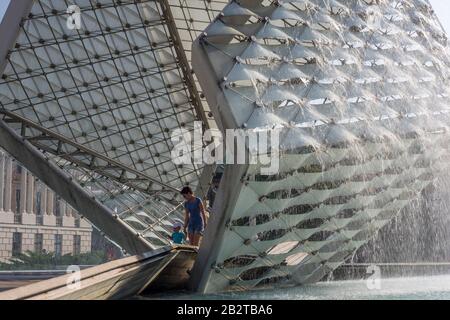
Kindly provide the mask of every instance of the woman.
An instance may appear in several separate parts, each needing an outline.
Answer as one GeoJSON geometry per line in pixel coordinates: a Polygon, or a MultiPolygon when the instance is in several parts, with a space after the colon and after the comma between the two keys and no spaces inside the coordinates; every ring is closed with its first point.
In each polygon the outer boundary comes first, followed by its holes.
{"type": "Polygon", "coordinates": [[[181,190],[181,194],[184,198],[186,200],[184,204],[185,209],[185,213],[184,232],[188,231],[187,232],[189,240],[191,245],[195,246],[199,245],[200,238],[203,234],[204,229],[206,226],[206,216],[204,207],[202,202],[200,198],[194,196],[192,189],[189,187],[185,187],[181,190]]]}

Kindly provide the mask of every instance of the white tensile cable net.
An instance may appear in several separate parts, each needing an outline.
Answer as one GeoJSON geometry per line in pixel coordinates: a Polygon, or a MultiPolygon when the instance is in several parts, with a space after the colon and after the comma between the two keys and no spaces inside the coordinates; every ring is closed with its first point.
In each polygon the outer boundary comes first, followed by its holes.
{"type": "Polygon", "coordinates": [[[446,37],[426,0],[387,1],[354,0],[232,1],[198,39],[194,46],[193,56],[200,56],[202,64],[194,62],[194,68],[204,89],[212,111],[226,129],[240,128],[266,130],[281,129],[281,152],[279,173],[271,176],[260,175],[259,165],[250,165],[238,188],[240,193],[231,213],[204,291],[239,290],[282,284],[302,284],[317,281],[338,267],[435,179],[448,158],[450,111],[448,100],[449,57],[446,37]]]}

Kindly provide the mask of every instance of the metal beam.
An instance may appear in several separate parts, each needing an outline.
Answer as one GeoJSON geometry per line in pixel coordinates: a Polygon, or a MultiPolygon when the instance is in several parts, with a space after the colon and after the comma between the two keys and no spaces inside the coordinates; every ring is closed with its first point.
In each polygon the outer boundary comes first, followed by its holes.
{"type": "Polygon", "coordinates": [[[54,190],[68,203],[74,208],[81,213],[92,223],[99,228],[110,238],[128,252],[134,254],[142,253],[151,250],[153,247],[149,242],[139,235],[115,213],[97,200],[73,180],[69,175],[45,158],[43,154],[27,140],[20,136],[2,120],[0,118],[0,146],[3,148],[50,188],[54,190]]]}
{"type": "Polygon", "coordinates": [[[224,240],[224,235],[228,227],[228,221],[233,212],[243,184],[242,177],[248,169],[248,165],[227,165],[221,180],[213,207],[213,213],[208,223],[204,238],[198,252],[197,258],[192,269],[189,284],[189,288],[194,291],[203,292],[209,291],[207,286],[211,272],[213,272],[217,257],[224,240]]]}
{"type": "Polygon", "coordinates": [[[22,19],[28,15],[31,10],[33,4],[33,0],[11,0],[1,22],[0,27],[0,37],[2,44],[0,47],[0,74],[2,74],[8,60],[8,55],[10,50],[13,46],[18,36],[20,30],[20,26],[22,19]]]}
{"type": "Polygon", "coordinates": [[[209,122],[206,116],[196,85],[191,68],[184,49],[175,21],[174,17],[171,10],[170,5],[167,0],[159,0],[163,13],[167,27],[168,27],[171,38],[178,60],[178,64],[180,65],[184,78],[185,83],[190,94],[192,102],[198,116],[203,123],[204,126],[207,130],[209,127],[209,122]]]}

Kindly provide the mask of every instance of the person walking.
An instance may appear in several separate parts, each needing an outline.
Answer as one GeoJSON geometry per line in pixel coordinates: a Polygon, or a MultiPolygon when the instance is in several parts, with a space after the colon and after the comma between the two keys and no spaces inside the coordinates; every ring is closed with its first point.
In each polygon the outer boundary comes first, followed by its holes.
{"type": "Polygon", "coordinates": [[[206,226],[206,215],[204,206],[201,199],[195,196],[191,188],[189,187],[184,187],[180,192],[185,200],[184,206],[185,212],[184,232],[188,234],[189,243],[194,246],[198,246],[200,239],[203,235],[203,232],[206,226]]]}

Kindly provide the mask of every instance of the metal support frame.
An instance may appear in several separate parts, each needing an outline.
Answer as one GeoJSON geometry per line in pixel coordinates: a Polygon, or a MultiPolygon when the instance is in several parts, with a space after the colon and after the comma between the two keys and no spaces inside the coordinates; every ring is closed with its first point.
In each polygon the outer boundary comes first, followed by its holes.
{"type": "Polygon", "coordinates": [[[0,27],[0,31],[6,31],[0,33],[2,41],[2,45],[0,47],[0,75],[3,71],[7,62],[7,56],[9,52],[17,38],[20,30],[20,25],[22,21],[23,17],[27,16],[31,10],[33,4],[33,0],[23,0],[17,1],[11,0],[1,22],[0,27]]]}
{"type": "Polygon", "coordinates": [[[151,244],[141,236],[137,235],[135,231],[118,217],[119,216],[98,201],[73,180],[74,179],[54,164],[47,160],[41,152],[27,140],[21,137],[2,120],[0,118],[0,146],[3,148],[50,188],[54,190],[69,204],[84,215],[88,220],[103,231],[106,235],[112,239],[124,249],[133,254],[141,253],[152,249],[151,244]]]}
{"type": "Polygon", "coordinates": [[[162,9],[166,24],[169,30],[174,48],[178,58],[178,62],[181,68],[187,88],[191,96],[192,101],[191,101],[196,111],[198,116],[203,123],[204,126],[207,130],[209,127],[209,123],[204,110],[196,85],[194,78],[192,74],[192,70],[190,66],[181,41],[175,21],[174,17],[170,8],[170,5],[167,0],[159,0],[162,9]]]}
{"type": "Polygon", "coordinates": [[[208,227],[206,230],[205,235],[196,260],[192,270],[189,286],[192,291],[204,292],[208,291],[207,285],[209,277],[215,266],[217,257],[219,254],[219,249],[222,245],[224,240],[224,234],[228,226],[228,221],[233,212],[240,193],[242,184],[242,177],[248,169],[248,165],[227,165],[225,169],[223,176],[220,183],[217,196],[213,206],[213,214],[208,222],[208,227]]]}

